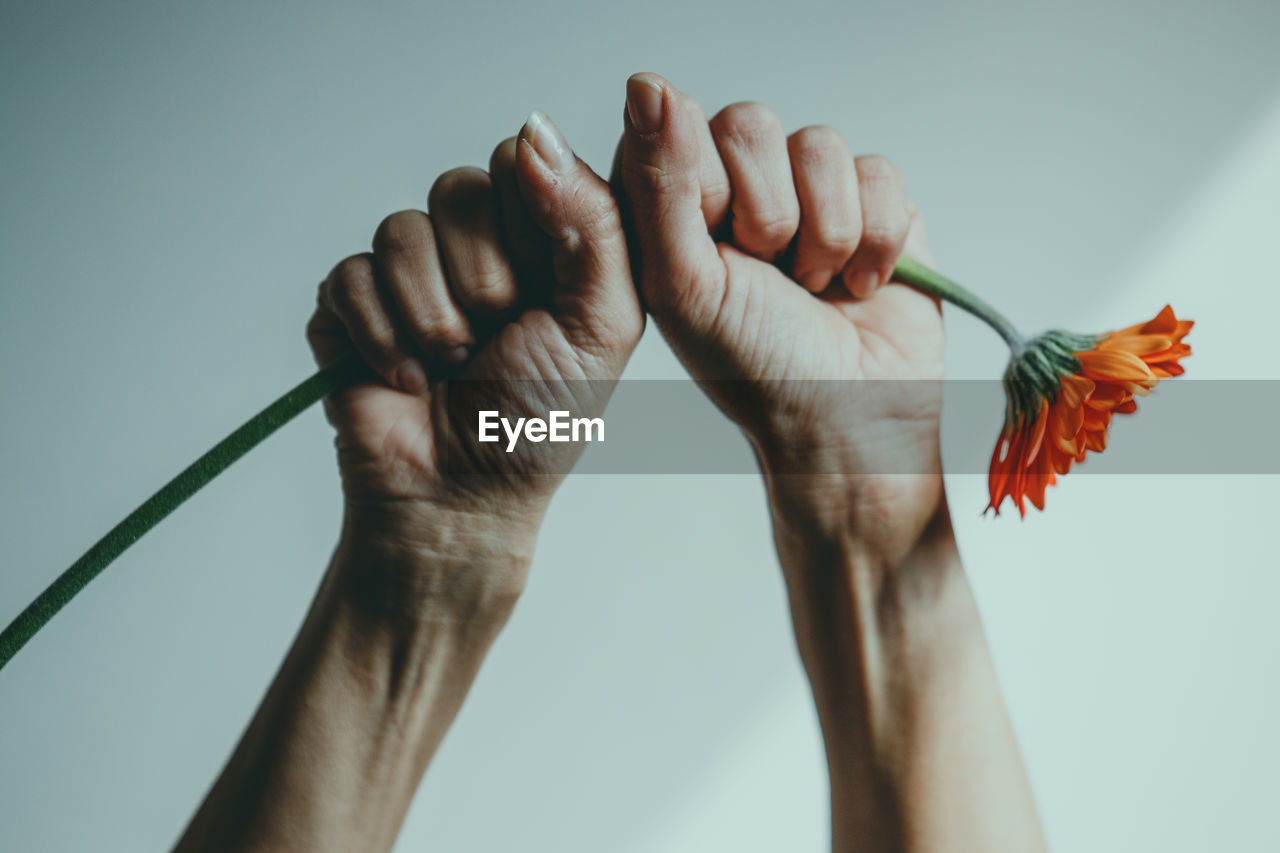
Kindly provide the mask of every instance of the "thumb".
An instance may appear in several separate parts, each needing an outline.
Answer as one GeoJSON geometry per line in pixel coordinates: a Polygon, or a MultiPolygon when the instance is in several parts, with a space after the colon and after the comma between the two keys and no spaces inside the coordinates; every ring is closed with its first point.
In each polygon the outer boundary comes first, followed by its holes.
{"type": "Polygon", "coordinates": [[[644,318],[632,281],[626,241],[617,204],[607,184],[574,154],[556,125],[545,114],[534,110],[519,133],[516,145],[516,176],[522,198],[532,222],[550,238],[555,285],[551,296],[555,313],[568,339],[576,346],[625,358],[642,334],[644,318]]]}
{"type": "Polygon", "coordinates": [[[700,134],[705,132],[705,121],[696,105],[660,76],[646,73],[634,75],[628,80],[624,130],[616,165],[636,249],[641,292],[649,309],[661,325],[678,324],[679,331],[700,332],[712,326],[726,286],[726,272],[709,232],[703,205],[703,153],[700,134]]]}

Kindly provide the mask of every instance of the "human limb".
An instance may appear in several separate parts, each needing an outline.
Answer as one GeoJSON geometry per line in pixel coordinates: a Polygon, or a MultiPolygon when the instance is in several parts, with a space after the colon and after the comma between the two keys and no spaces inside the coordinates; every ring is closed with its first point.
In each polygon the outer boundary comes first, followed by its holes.
{"type": "Polygon", "coordinates": [[[576,158],[550,121],[536,113],[522,131],[496,148],[488,170],[460,169],[443,174],[431,191],[429,210],[394,213],[378,227],[372,252],[341,261],[321,286],[307,333],[317,361],[324,366],[354,348],[378,376],[327,397],[325,411],[335,428],[346,514],[337,550],[299,635],[243,739],[177,847],[177,851],[389,850],[423,772],[523,588],[537,530],[551,496],[580,446],[525,443],[515,454],[480,444],[456,423],[447,399],[482,385],[496,408],[519,412],[558,407],[598,416],[644,327],[615,202],[606,185],[576,158]]]}
{"type": "Polygon", "coordinates": [[[929,263],[919,212],[907,201],[900,173],[881,157],[855,157],[831,128],[807,128],[788,137],[775,116],[759,104],[733,104],[707,122],[696,103],[656,75],[637,75],[628,82],[628,106],[615,174],[634,243],[638,281],[646,306],[692,376],[752,441],[765,478],[801,656],[813,686],[831,774],[833,850],[1041,851],[1043,841],[1027,779],[1006,715],[974,601],[960,564],[946,506],[938,448],[942,368],[942,326],[938,303],[888,278],[903,251],[929,263]]]}

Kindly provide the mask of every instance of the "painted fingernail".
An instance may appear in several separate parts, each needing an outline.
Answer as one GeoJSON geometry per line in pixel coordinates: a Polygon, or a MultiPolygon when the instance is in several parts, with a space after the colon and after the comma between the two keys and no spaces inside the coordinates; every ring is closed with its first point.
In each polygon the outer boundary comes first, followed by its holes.
{"type": "Polygon", "coordinates": [[[551,119],[539,110],[535,110],[530,114],[519,135],[530,143],[540,159],[553,171],[563,172],[573,163],[573,154],[567,142],[551,119]]]}
{"type": "Polygon", "coordinates": [[[634,75],[627,80],[627,110],[631,123],[640,134],[650,134],[661,130],[664,122],[664,91],[658,83],[647,77],[639,75],[634,75]]]}
{"type": "Polygon", "coordinates": [[[849,289],[853,296],[860,298],[865,298],[870,296],[879,284],[879,274],[873,270],[855,270],[849,280],[849,289]]]}
{"type": "Polygon", "coordinates": [[[419,393],[427,386],[427,379],[425,371],[420,362],[414,358],[406,358],[397,368],[396,375],[398,383],[404,391],[413,394],[419,393]]]}

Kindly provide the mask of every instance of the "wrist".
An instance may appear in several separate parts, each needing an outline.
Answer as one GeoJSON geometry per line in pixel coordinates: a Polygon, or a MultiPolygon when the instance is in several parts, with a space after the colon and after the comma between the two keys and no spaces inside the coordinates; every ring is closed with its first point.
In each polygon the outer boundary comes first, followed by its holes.
{"type": "Polygon", "coordinates": [[[830,631],[833,619],[839,619],[839,630],[874,634],[893,621],[919,612],[929,619],[929,611],[945,598],[944,591],[957,579],[963,579],[963,571],[940,478],[907,482],[880,481],[842,487],[836,482],[815,483],[812,478],[776,477],[769,490],[774,534],[799,634],[811,625],[830,631]],[[929,501],[914,502],[917,495],[936,490],[930,511],[914,510],[925,518],[905,524],[886,508],[899,504],[902,492],[912,492],[912,507],[930,505],[929,501]],[[838,605],[846,608],[838,613],[830,609],[838,605]]]}
{"type": "Polygon", "coordinates": [[[838,683],[852,671],[864,674],[868,703],[879,688],[872,676],[878,673],[891,679],[901,663],[894,656],[928,649],[934,640],[948,642],[935,628],[950,623],[948,612],[968,594],[940,475],[852,475],[778,473],[766,464],[765,470],[776,543],[788,592],[798,646],[821,706],[824,684],[838,695],[848,686],[838,683]],[[846,663],[856,659],[864,664],[850,670],[846,663]]]}
{"type": "Polygon", "coordinates": [[[915,433],[905,429],[887,441],[791,438],[781,443],[752,440],[765,482],[776,532],[791,531],[812,541],[824,541],[864,551],[870,559],[889,565],[902,561],[927,536],[950,531],[936,428],[915,433]]]}
{"type": "Polygon", "coordinates": [[[504,513],[464,508],[456,505],[405,501],[378,505],[347,503],[342,531],[328,581],[346,604],[369,619],[413,631],[425,624],[452,624],[465,631],[475,629],[482,633],[501,627],[523,591],[535,547],[542,512],[504,513]]]}

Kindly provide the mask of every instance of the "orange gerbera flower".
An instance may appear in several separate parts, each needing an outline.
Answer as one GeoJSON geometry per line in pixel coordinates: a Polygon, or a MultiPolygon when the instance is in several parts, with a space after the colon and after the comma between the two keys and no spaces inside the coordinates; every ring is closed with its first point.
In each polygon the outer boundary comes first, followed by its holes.
{"type": "Polygon", "coordinates": [[[1136,396],[1146,396],[1160,379],[1184,373],[1179,361],[1192,351],[1183,341],[1194,321],[1178,319],[1169,305],[1150,321],[1093,338],[1053,330],[1031,341],[1012,360],[1004,378],[1007,400],[1005,425],[992,456],[989,477],[990,502],[987,508],[997,511],[1006,496],[1011,498],[1025,517],[1027,498],[1038,509],[1044,509],[1044,491],[1090,451],[1101,452],[1105,447],[1111,416],[1136,411],[1136,396]]]}

